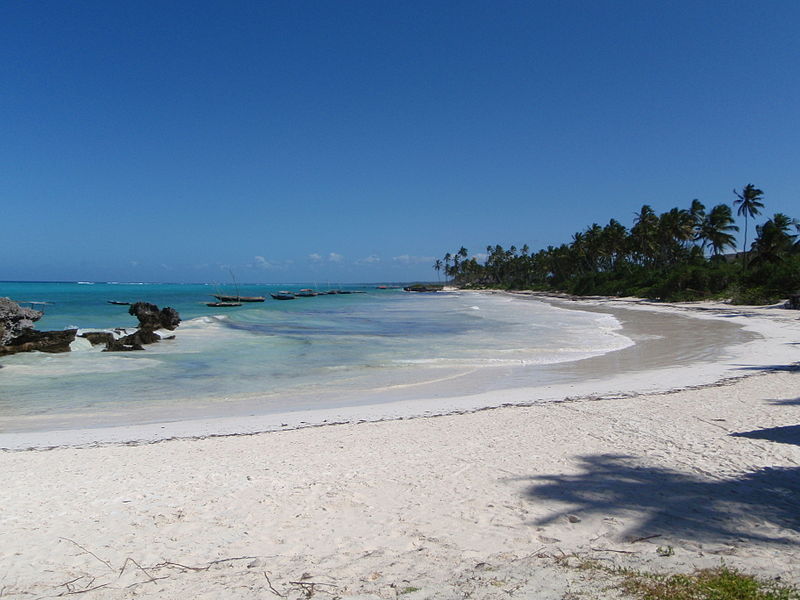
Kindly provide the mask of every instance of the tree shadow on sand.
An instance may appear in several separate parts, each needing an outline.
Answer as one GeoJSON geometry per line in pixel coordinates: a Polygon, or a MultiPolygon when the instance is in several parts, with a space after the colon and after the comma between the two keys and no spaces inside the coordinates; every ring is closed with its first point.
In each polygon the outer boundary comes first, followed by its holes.
{"type": "Polygon", "coordinates": [[[796,364],[780,365],[757,365],[753,366],[747,365],[736,367],[736,370],[762,371],[769,372],[796,372],[800,371],[800,364],[796,364]]]}
{"type": "Polygon", "coordinates": [[[800,405],[800,397],[795,399],[788,399],[772,400],[771,403],[775,405],[800,405]]]}
{"type": "Polygon", "coordinates": [[[800,425],[793,425],[791,426],[785,426],[761,429],[745,432],[731,433],[730,435],[736,437],[744,437],[754,439],[762,439],[780,443],[800,445],[800,425]]]}
{"type": "Polygon", "coordinates": [[[531,478],[536,482],[525,493],[531,500],[551,500],[565,505],[564,511],[539,520],[536,525],[548,525],[573,513],[585,518],[591,515],[634,517],[625,521],[636,523],[623,532],[623,538],[632,538],[661,534],[683,539],[707,542],[723,542],[732,538],[786,544],[797,544],[800,531],[800,468],[764,468],[738,477],[713,479],[656,467],[642,466],[635,457],[620,455],[593,455],[581,457],[583,472],[576,475],[544,475],[531,478]]]}

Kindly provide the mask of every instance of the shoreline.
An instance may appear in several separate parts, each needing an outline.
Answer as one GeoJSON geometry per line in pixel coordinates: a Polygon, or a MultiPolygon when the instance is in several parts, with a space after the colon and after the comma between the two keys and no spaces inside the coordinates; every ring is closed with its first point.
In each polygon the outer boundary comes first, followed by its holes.
{"type": "MultiPolygon", "coordinates": [[[[502,294],[524,302],[527,297],[565,309],[610,314],[624,324],[619,333],[626,335],[626,326],[645,337],[632,346],[590,358],[547,366],[552,372],[579,373],[582,381],[531,386],[529,381],[515,387],[492,389],[469,395],[421,397],[403,400],[257,414],[237,414],[233,416],[175,420],[139,424],[0,433],[0,451],[20,451],[115,444],[138,445],[173,440],[248,435],[349,423],[377,422],[462,414],[505,406],[529,406],[542,403],[627,397],[674,392],[718,384],[748,376],[747,369],[755,374],[771,365],[796,363],[800,358],[800,352],[784,346],[788,340],[800,338],[800,322],[792,311],[760,307],[733,308],[717,303],[654,303],[636,299],[598,298],[583,299],[548,293],[487,290],[469,293],[502,294]],[[703,363],[691,357],[692,348],[683,351],[690,355],[665,368],[661,363],[674,331],[664,335],[660,347],[646,352],[648,346],[657,344],[646,334],[657,314],[669,319],[675,316],[713,323],[725,319],[752,335],[746,347],[721,348],[734,351],[730,360],[711,356],[705,351],[703,363]],[[627,313],[651,315],[639,322],[624,317],[627,313]],[[744,360],[747,354],[759,360],[744,360]],[[735,367],[735,360],[745,361],[735,367]]],[[[669,329],[669,321],[657,325],[669,329]]]]}
{"type": "MultiPolygon", "coordinates": [[[[622,598],[609,588],[614,575],[580,567],[588,562],[668,574],[724,565],[796,585],[800,584],[800,370],[792,361],[744,372],[740,377],[681,390],[494,407],[427,418],[403,418],[276,431],[268,435],[246,434],[53,448],[47,451],[0,451],[0,502],[4,506],[0,558],[5,567],[3,597],[53,597],[69,591],[90,599],[187,597],[247,599],[280,595],[293,600],[308,596],[299,582],[316,582],[315,592],[332,591],[341,599],[376,600],[384,598],[525,597],[553,600],[579,596],[591,600],[622,598]]],[[[775,346],[788,357],[800,353],[800,324],[793,314],[774,319],[782,341],[756,339],[753,348],[775,346]]]]}

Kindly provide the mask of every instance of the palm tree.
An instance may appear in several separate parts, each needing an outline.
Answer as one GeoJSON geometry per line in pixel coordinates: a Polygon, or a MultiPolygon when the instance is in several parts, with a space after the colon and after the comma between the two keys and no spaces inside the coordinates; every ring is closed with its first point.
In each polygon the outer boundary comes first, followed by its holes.
{"type": "Polygon", "coordinates": [[[634,225],[631,229],[632,244],[635,249],[635,253],[639,255],[639,260],[641,264],[654,259],[656,252],[656,242],[655,237],[659,219],[653,210],[649,205],[643,205],[639,213],[635,213],[635,218],[634,225]]]}
{"type": "Polygon", "coordinates": [[[768,220],[762,225],[756,227],[757,237],[751,248],[756,252],[756,256],[753,260],[753,264],[760,263],[773,263],[783,261],[783,256],[791,251],[797,235],[790,233],[790,229],[797,226],[797,221],[782,213],[776,213],[773,218],[768,220]]]}
{"type": "Polygon", "coordinates": [[[449,265],[451,260],[452,260],[452,256],[448,251],[444,257],[445,269],[446,283],[448,277],[450,273],[450,269],[449,265]]]}
{"type": "Polygon", "coordinates": [[[747,184],[740,193],[734,189],[733,191],[738,199],[734,201],[734,206],[738,205],[737,215],[745,217],[745,229],[743,251],[743,269],[746,270],[747,266],[747,245],[748,219],[754,217],[759,214],[764,205],[761,201],[763,197],[763,191],[755,187],[751,184],[747,184]]]}
{"type": "Polygon", "coordinates": [[[693,240],[697,242],[700,238],[701,229],[706,216],[705,207],[698,199],[693,199],[689,210],[689,214],[692,220],[693,231],[694,233],[693,240]]]}
{"type": "Polygon", "coordinates": [[[720,204],[713,207],[710,212],[706,214],[704,218],[698,234],[698,240],[702,240],[701,247],[704,251],[707,243],[710,247],[713,255],[718,256],[723,252],[726,247],[735,248],[735,237],[731,232],[740,230],[733,222],[732,211],[729,205],[725,204],[720,204]]]}
{"type": "Polygon", "coordinates": [[[443,264],[441,259],[436,259],[433,266],[434,269],[437,273],[437,281],[440,282],[440,272],[442,268],[443,264]]]}
{"type": "Polygon", "coordinates": [[[693,220],[688,210],[675,208],[661,214],[659,218],[657,232],[658,240],[661,247],[661,256],[662,266],[676,263],[685,251],[685,245],[693,236],[693,220]]]}

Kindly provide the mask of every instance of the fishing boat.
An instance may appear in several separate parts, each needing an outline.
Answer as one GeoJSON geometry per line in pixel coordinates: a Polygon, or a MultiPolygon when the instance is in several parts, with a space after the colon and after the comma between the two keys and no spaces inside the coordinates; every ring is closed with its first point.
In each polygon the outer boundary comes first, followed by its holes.
{"type": "Polygon", "coordinates": [[[225,295],[213,295],[221,302],[265,302],[265,297],[261,296],[247,296],[225,295]]]}
{"type": "Polygon", "coordinates": [[[312,289],[306,288],[305,288],[294,294],[297,297],[313,297],[318,295],[318,293],[313,291],[312,289]]]}
{"type": "Polygon", "coordinates": [[[108,300],[107,303],[114,305],[124,305],[126,306],[131,304],[130,302],[118,301],[112,300],[108,300]]]}
{"type": "Polygon", "coordinates": [[[278,300],[294,300],[296,296],[292,292],[286,291],[280,291],[274,294],[270,294],[273,299],[278,300]]]}
{"type": "Polygon", "coordinates": [[[265,297],[253,297],[241,296],[239,293],[239,287],[234,274],[232,270],[229,270],[234,284],[236,288],[236,295],[230,295],[216,294],[212,295],[219,301],[215,302],[209,302],[205,304],[210,307],[232,307],[241,306],[243,302],[265,302],[265,297]]]}

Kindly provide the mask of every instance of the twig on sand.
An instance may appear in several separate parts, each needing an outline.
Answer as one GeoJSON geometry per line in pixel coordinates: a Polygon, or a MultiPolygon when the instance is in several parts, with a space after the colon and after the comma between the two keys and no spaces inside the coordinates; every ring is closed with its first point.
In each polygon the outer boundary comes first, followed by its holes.
{"type": "Polygon", "coordinates": [[[661,534],[655,534],[653,535],[636,538],[629,541],[631,544],[652,539],[659,537],[661,537],[661,534]]]}
{"type": "Polygon", "coordinates": [[[83,546],[71,539],[62,537],[59,537],[58,539],[67,541],[73,544],[86,553],[90,554],[92,556],[102,563],[106,565],[110,570],[115,571],[116,569],[112,566],[110,562],[102,559],[92,552],[83,546]]]}
{"type": "Polygon", "coordinates": [[[60,596],[73,595],[85,593],[89,592],[106,587],[111,584],[108,582],[96,586],[87,588],[80,590],[67,590],[57,595],[60,596]]]}
{"type": "Polygon", "coordinates": [[[276,595],[280,597],[287,597],[283,594],[282,594],[275,589],[272,584],[266,572],[267,571],[264,571],[264,575],[267,581],[270,590],[276,595]]]}
{"type": "Polygon", "coordinates": [[[172,567],[176,567],[197,572],[204,571],[208,571],[213,565],[232,561],[258,558],[253,556],[242,556],[240,557],[234,557],[215,560],[202,567],[194,567],[170,561],[166,561],[156,564],[151,568],[172,567]]]}
{"type": "Polygon", "coordinates": [[[625,554],[635,554],[635,552],[631,551],[621,550],[606,548],[591,548],[592,551],[605,552],[611,552],[625,554]]]}
{"type": "Polygon", "coordinates": [[[316,590],[316,586],[322,586],[339,587],[334,584],[323,583],[319,582],[299,581],[289,581],[290,585],[298,586],[302,591],[305,595],[306,598],[311,598],[314,594],[316,590]]]}
{"type": "Polygon", "coordinates": [[[132,563],[147,576],[150,582],[156,583],[156,579],[145,570],[137,561],[130,557],[128,557],[123,564],[119,572],[118,578],[121,577],[128,563],[130,562],[132,563]]]}

